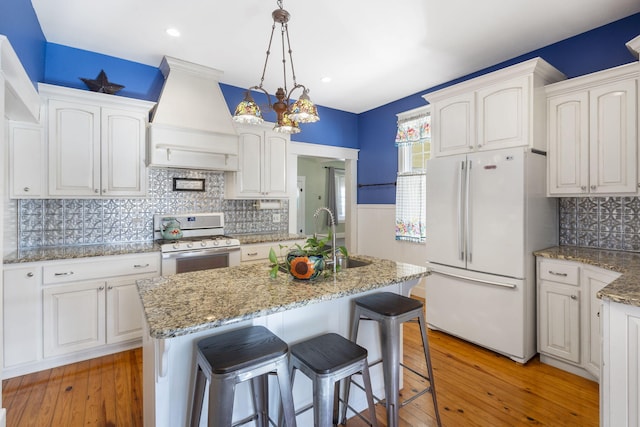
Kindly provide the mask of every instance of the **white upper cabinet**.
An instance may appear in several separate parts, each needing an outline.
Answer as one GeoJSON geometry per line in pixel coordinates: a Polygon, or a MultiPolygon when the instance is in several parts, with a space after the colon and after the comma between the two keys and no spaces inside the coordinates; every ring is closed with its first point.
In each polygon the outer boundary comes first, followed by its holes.
{"type": "Polygon", "coordinates": [[[43,198],[46,194],[45,143],[41,125],[19,122],[9,122],[9,192],[10,198],[43,198]]]}
{"type": "Polygon", "coordinates": [[[146,129],[149,111],[154,103],[92,92],[40,84],[39,89],[45,105],[48,141],[48,192],[51,197],[124,197],[146,196],[147,178],[145,160],[146,129]]]}
{"type": "Polygon", "coordinates": [[[225,197],[229,199],[246,198],[279,198],[288,197],[287,190],[286,170],[287,146],[290,139],[289,135],[275,132],[271,130],[271,124],[268,128],[264,126],[255,125],[238,127],[239,138],[239,171],[225,173],[225,197]]]}
{"type": "Polygon", "coordinates": [[[432,105],[433,118],[432,123],[432,155],[436,157],[480,151],[523,146],[546,151],[545,110],[545,100],[544,93],[538,89],[549,83],[564,79],[564,75],[540,58],[536,58],[422,96],[432,105]]]}
{"type": "Polygon", "coordinates": [[[475,132],[475,106],[473,93],[467,93],[445,99],[435,104],[433,108],[432,127],[432,152],[434,156],[439,156],[466,153],[474,149],[476,143],[475,132]],[[438,140],[437,144],[433,143],[438,140]]]}
{"type": "Polygon", "coordinates": [[[564,196],[628,194],[636,194],[638,185],[637,171],[638,73],[637,64],[631,64],[550,85],[546,89],[548,100],[548,126],[549,136],[548,171],[549,175],[548,194],[552,196],[564,196]]]}
{"type": "Polygon", "coordinates": [[[529,145],[530,109],[530,91],[532,86],[530,82],[531,76],[525,76],[488,86],[476,92],[478,122],[477,123],[477,139],[476,143],[478,150],[487,150],[505,148],[524,145],[529,145]]]}

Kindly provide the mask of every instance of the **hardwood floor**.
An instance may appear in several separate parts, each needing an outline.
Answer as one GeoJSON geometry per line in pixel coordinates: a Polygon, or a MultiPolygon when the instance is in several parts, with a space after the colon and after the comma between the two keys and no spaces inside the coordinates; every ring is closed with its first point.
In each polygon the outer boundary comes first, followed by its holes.
{"type": "MultiPolygon", "coordinates": [[[[531,425],[554,426],[597,426],[599,421],[598,408],[598,384],[541,363],[536,358],[524,366],[491,352],[438,332],[430,331],[429,336],[437,395],[443,426],[524,426],[531,425]]],[[[116,426],[129,427],[142,426],[142,385],[141,376],[142,360],[141,348],[3,381],[3,406],[7,408],[7,427],[31,427],[116,426]]],[[[400,427],[435,426],[431,396],[426,394],[400,410],[400,427]]],[[[405,327],[405,363],[411,366],[424,365],[421,348],[418,325],[408,323],[405,327]]],[[[408,373],[405,377],[405,391],[410,397],[413,390],[421,389],[422,380],[418,381],[408,373]]],[[[378,422],[382,426],[386,425],[384,407],[377,405],[378,422]]],[[[367,425],[356,417],[347,422],[347,427],[358,427],[367,425]]]]}

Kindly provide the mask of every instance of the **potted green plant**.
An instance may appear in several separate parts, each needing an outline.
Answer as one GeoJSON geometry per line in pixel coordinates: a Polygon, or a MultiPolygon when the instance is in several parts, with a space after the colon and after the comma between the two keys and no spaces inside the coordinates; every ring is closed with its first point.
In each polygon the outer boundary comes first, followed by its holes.
{"type": "MultiPolygon", "coordinates": [[[[286,252],[283,256],[283,260],[279,260],[275,250],[271,248],[269,254],[269,259],[272,264],[270,271],[270,277],[276,277],[279,269],[287,272],[296,279],[305,280],[313,280],[323,273],[328,276],[329,272],[325,268],[327,261],[332,261],[333,257],[332,250],[336,250],[347,259],[348,255],[346,247],[340,246],[336,248],[332,248],[330,244],[332,237],[331,232],[327,237],[319,239],[317,236],[309,237],[303,246],[296,244],[291,247],[284,245],[279,245],[281,253],[286,250],[286,252]]],[[[335,267],[339,268],[339,264],[335,267]]]]}

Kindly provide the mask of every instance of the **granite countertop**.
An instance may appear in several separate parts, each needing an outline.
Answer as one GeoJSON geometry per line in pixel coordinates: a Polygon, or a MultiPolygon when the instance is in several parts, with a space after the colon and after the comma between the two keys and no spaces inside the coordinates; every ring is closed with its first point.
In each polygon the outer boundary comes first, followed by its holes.
{"type": "Polygon", "coordinates": [[[597,297],[628,305],[640,306],[640,253],[567,246],[560,246],[537,251],[533,255],[548,258],[574,261],[599,267],[621,273],[620,277],[599,291],[597,297]]]}
{"type": "Polygon", "coordinates": [[[151,252],[160,252],[160,247],[153,242],[139,242],[135,243],[107,244],[49,247],[45,247],[16,251],[4,257],[3,264],[11,264],[81,258],[101,256],[132,254],[146,253],[151,252]]]}
{"type": "Polygon", "coordinates": [[[241,244],[249,244],[262,243],[275,242],[297,240],[306,240],[307,236],[303,234],[277,233],[267,233],[263,234],[240,234],[232,235],[231,237],[237,238],[241,244]]]}
{"type": "Polygon", "coordinates": [[[356,294],[426,276],[428,272],[425,267],[365,256],[353,256],[354,259],[370,261],[369,265],[344,270],[331,277],[319,279],[309,282],[293,280],[288,274],[280,273],[273,279],[269,277],[269,263],[264,263],[178,274],[155,278],[138,280],[137,284],[151,336],[155,338],[169,338],[193,333],[244,320],[301,307],[319,302],[356,294]]]}

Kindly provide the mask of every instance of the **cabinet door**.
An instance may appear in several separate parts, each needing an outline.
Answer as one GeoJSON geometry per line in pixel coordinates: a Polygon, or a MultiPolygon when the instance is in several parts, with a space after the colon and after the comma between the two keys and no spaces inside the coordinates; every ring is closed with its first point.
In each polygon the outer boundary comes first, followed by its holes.
{"type": "Polygon", "coordinates": [[[3,330],[4,368],[39,360],[41,356],[40,344],[42,335],[42,304],[40,292],[41,276],[41,266],[30,266],[17,269],[5,269],[3,276],[4,281],[3,296],[3,330]]]}
{"type": "Polygon", "coordinates": [[[146,119],[143,113],[112,109],[102,107],[101,114],[101,194],[105,196],[145,196],[147,188],[147,180],[144,156],[145,150],[145,133],[146,119]]]}
{"type": "Polygon", "coordinates": [[[547,353],[572,362],[580,363],[580,313],[579,309],[580,301],[580,289],[575,286],[557,284],[552,282],[540,281],[539,308],[539,340],[540,352],[547,353]]]}
{"type": "Polygon", "coordinates": [[[601,318],[600,314],[601,310],[601,300],[596,297],[597,292],[617,278],[620,274],[607,271],[596,270],[588,267],[583,267],[582,272],[583,276],[581,282],[584,290],[582,306],[584,307],[582,320],[583,330],[583,362],[586,369],[597,378],[600,378],[601,358],[601,318]]]}
{"type": "Polygon", "coordinates": [[[239,151],[239,170],[237,173],[237,180],[238,190],[243,196],[252,195],[260,195],[262,191],[262,155],[263,157],[262,143],[264,132],[256,128],[256,132],[248,132],[244,131],[240,134],[239,151]]]}
{"type": "Polygon", "coordinates": [[[276,197],[287,196],[286,175],[287,139],[280,134],[275,132],[265,132],[264,149],[263,186],[262,191],[267,195],[276,197]]]}
{"type": "Polygon", "coordinates": [[[48,357],[70,353],[99,346],[105,344],[105,281],[98,281],[46,287],[43,291],[44,356],[48,357]]]}
{"type": "Polygon", "coordinates": [[[489,86],[476,92],[476,110],[478,115],[477,132],[477,149],[486,150],[506,148],[527,145],[529,141],[530,99],[530,77],[526,76],[489,86]]]}
{"type": "Polygon", "coordinates": [[[34,197],[43,198],[45,195],[43,183],[44,181],[44,152],[45,146],[41,126],[24,123],[11,122],[9,143],[10,157],[9,163],[10,173],[10,198],[25,198],[34,197]]]}
{"type": "Polygon", "coordinates": [[[436,102],[433,108],[433,151],[434,157],[464,153],[469,152],[475,149],[475,122],[474,93],[470,93],[449,98],[445,100],[436,102]]]}
{"type": "Polygon", "coordinates": [[[548,190],[550,195],[566,195],[587,193],[589,186],[589,100],[588,93],[584,91],[550,98],[548,102],[548,121],[549,125],[548,152],[549,183],[548,190]]]}
{"type": "Polygon", "coordinates": [[[148,275],[146,276],[117,280],[111,280],[107,281],[106,331],[106,340],[108,344],[120,342],[142,337],[143,317],[143,311],[135,280],[147,277],[153,277],[156,275],[148,275]]]}
{"type": "Polygon", "coordinates": [[[49,100],[48,108],[49,146],[49,194],[53,196],[97,196],[100,192],[100,108],[93,105],[54,100],[49,100]]]}
{"type": "Polygon", "coordinates": [[[635,193],[637,189],[637,180],[636,176],[637,160],[637,98],[636,79],[617,82],[603,85],[590,91],[590,193],[635,193]]]}

